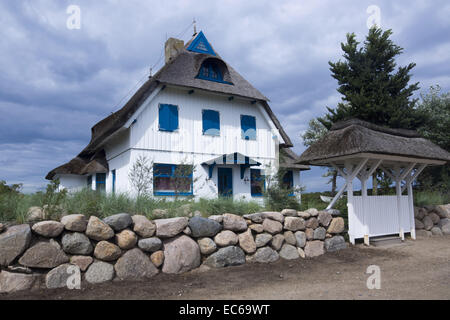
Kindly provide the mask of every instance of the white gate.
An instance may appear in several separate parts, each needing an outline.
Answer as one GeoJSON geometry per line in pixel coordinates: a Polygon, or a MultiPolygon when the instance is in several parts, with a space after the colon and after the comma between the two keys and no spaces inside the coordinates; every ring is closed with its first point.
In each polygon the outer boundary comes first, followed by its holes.
{"type": "MultiPolygon", "coordinates": [[[[369,237],[394,234],[398,234],[400,229],[398,219],[399,219],[398,212],[397,196],[367,196],[364,205],[362,200],[362,196],[354,196],[353,199],[354,211],[354,215],[350,214],[351,210],[349,210],[349,234],[354,238],[363,238],[366,233],[365,230],[365,224],[367,225],[369,237]]],[[[400,213],[400,219],[403,230],[412,230],[414,226],[413,212],[410,212],[410,209],[408,201],[408,196],[401,196],[400,213]],[[410,221],[412,221],[412,227],[410,221]]]]}

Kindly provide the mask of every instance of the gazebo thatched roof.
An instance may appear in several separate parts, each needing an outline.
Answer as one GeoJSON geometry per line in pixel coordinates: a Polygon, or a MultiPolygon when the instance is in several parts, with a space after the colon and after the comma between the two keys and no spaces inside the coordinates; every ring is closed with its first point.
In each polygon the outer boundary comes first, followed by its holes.
{"type": "Polygon", "coordinates": [[[279,164],[281,168],[290,169],[297,169],[301,171],[311,170],[309,165],[300,164],[296,163],[298,160],[299,156],[293,151],[289,148],[280,148],[280,162],[279,164]]]}
{"type": "Polygon", "coordinates": [[[103,150],[100,151],[93,156],[94,157],[88,158],[78,156],[74,158],[68,162],[54,169],[47,174],[46,179],[51,180],[57,174],[72,174],[81,175],[97,173],[107,173],[109,168],[108,169],[108,164],[105,158],[105,154],[103,150]]]}
{"type": "Polygon", "coordinates": [[[420,136],[417,132],[403,129],[392,129],[383,127],[356,119],[351,119],[334,124],[327,134],[321,139],[309,147],[299,158],[297,163],[302,164],[311,164],[326,165],[326,162],[348,156],[356,156],[366,154],[392,156],[399,156],[397,157],[440,161],[444,163],[450,161],[450,153],[444,150],[430,141],[420,136]]]}

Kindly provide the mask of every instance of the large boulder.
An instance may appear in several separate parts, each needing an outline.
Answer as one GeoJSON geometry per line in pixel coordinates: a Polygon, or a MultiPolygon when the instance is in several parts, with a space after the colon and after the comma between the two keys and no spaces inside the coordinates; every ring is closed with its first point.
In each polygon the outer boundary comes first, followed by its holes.
{"type": "Polygon", "coordinates": [[[319,213],[319,211],[315,208],[310,208],[305,211],[311,215],[311,217],[317,217],[319,213]]]}
{"type": "Polygon", "coordinates": [[[415,213],[415,218],[420,219],[418,220],[422,220],[427,214],[427,210],[424,208],[418,208],[417,212],[416,210],[415,213]]]}
{"type": "Polygon", "coordinates": [[[144,238],[148,238],[153,237],[156,231],[156,225],[146,217],[142,215],[134,215],[132,216],[133,226],[133,231],[141,237],[144,238]]]}
{"type": "Polygon", "coordinates": [[[103,219],[103,221],[107,224],[115,231],[120,231],[127,228],[132,225],[133,221],[131,217],[128,213],[121,213],[110,216],[109,216],[103,219]]]}
{"type": "Polygon", "coordinates": [[[189,227],[191,231],[193,237],[197,238],[204,237],[213,237],[222,229],[222,225],[218,222],[215,221],[211,219],[200,217],[194,217],[189,220],[189,227]]]}
{"type": "Polygon", "coordinates": [[[253,256],[252,261],[260,263],[268,263],[277,261],[279,258],[279,256],[278,252],[269,247],[261,247],[263,248],[259,248],[253,256]]]}
{"type": "Polygon", "coordinates": [[[243,217],[250,220],[254,223],[259,223],[263,222],[263,220],[267,218],[273,220],[283,223],[285,218],[284,215],[279,212],[257,212],[259,213],[247,214],[243,216],[243,217]]]}
{"type": "Polygon", "coordinates": [[[136,280],[145,278],[149,278],[157,274],[158,270],[151,261],[150,258],[139,249],[135,248],[128,251],[120,258],[119,258],[114,267],[116,273],[118,278],[122,280],[136,280]]]}
{"type": "Polygon", "coordinates": [[[210,255],[205,261],[205,265],[218,268],[221,267],[232,266],[244,264],[246,260],[245,258],[245,254],[241,248],[234,246],[230,246],[220,249],[216,252],[210,255]]]}
{"type": "Polygon", "coordinates": [[[142,249],[143,251],[148,252],[154,252],[160,250],[162,246],[162,242],[159,238],[155,237],[151,237],[153,238],[148,238],[142,239],[138,241],[138,247],[142,249]]]}
{"type": "Polygon", "coordinates": [[[315,257],[324,254],[324,242],[319,240],[314,240],[316,241],[309,241],[307,242],[304,250],[306,257],[315,257]]]}
{"type": "Polygon", "coordinates": [[[90,238],[97,241],[106,240],[110,239],[114,236],[114,232],[112,228],[107,224],[98,218],[92,215],[89,219],[88,224],[86,230],[86,235],[90,238]]]}
{"type": "Polygon", "coordinates": [[[114,278],[115,271],[114,270],[114,266],[111,264],[105,262],[99,261],[97,261],[90,265],[88,269],[85,274],[85,279],[88,283],[95,284],[102,283],[110,281],[114,278]]]}
{"type": "Polygon", "coordinates": [[[318,221],[320,225],[326,228],[327,227],[328,227],[332,219],[332,215],[328,212],[324,211],[320,211],[318,217],[318,221]]]}
{"type": "Polygon", "coordinates": [[[118,246],[122,249],[127,250],[133,248],[136,244],[138,239],[135,233],[128,229],[124,229],[126,230],[123,230],[119,233],[115,235],[115,240],[118,246]]]}
{"type": "Polygon", "coordinates": [[[244,218],[240,216],[234,214],[226,213],[227,214],[223,214],[223,227],[225,230],[229,230],[237,232],[245,231],[247,228],[247,224],[244,218]]]}
{"type": "Polygon", "coordinates": [[[431,231],[423,230],[416,230],[416,237],[422,237],[427,238],[432,236],[432,235],[431,231]]]}
{"type": "Polygon", "coordinates": [[[255,241],[257,248],[265,246],[268,242],[272,240],[273,236],[269,234],[265,233],[261,233],[263,234],[257,234],[255,238],[255,241]]]}
{"type": "Polygon", "coordinates": [[[283,226],[280,222],[270,219],[265,219],[262,224],[264,231],[269,232],[267,233],[274,234],[282,232],[283,226]]]}
{"type": "Polygon", "coordinates": [[[63,250],[67,253],[75,255],[89,255],[93,252],[93,247],[90,240],[85,234],[77,232],[71,233],[65,233],[63,236],[61,241],[63,250]]]}
{"type": "Polygon", "coordinates": [[[198,244],[200,249],[201,254],[206,255],[208,255],[216,251],[217,247],[216,243],[210,238],[206,237],[198,240],[197,241],[198,244]]]}
{"type": "Polygon", "coordinates": [[[8,272],[4,270],[0,272],[0,293],[9,293],[24,290],[28,290],[32,288],[36,280],[36,276],[31,274],[16,273],[8,272]]]}
{"type": "Polygon", "coordinates": [[[103,240],[103,241],[98,242],[96,246],[94,251],[94,255],[97,259],[105,261],[114,261],[118,259],[122,254],[122,250],[116,245],[107,241],[103,240]]]}
{"type": "Polygon", "coordinates": [[[450,223],[447,223],[443,225],[442,224],[441,229],[443,234],[446,235],[450,235],[450,223]]]}
{"type": "Polygon", "coordinates": [[[35,233],[44,237],[46,237],[50,238],[57,237],[61,234],[64,229],[64,225],[62,223],[55,221],[43,221],[37,223],[33,225],[32,229],[35,233]]]}
{"type": "Polygon", "coordinates": [[[159,219],[153,220],[156,225],[156,235],[157,237],[166,238],[173,237],[181,233],[188,225],[188,218],[184,217],[176,217],[178,218],[159,219]]]}
{"type": "Polygon", "coordinates": [[[38,268],[46,268],[51,269],[56,267],[62,264],[69,262],[69,258],[59,246],[54,243],[46,242],[39,242],[33,246],[26,251],[19,260],[20,264],[27,267],[38,268]]]}
{"type": "Polygon", "coordinates": [[[239,241],[239,245],[245,253],[250,254],[255,252],[256,250],[256,244],[253,237],[250,229],[246,229],[248,230],[238,235],[239,241]]]}
{"type": "Polygon", "coordinates": [[[437,206],[436,206],[434,211],[438,214],[441,219],[450,218],[450,205],[439,205],[437,206]]]}
{"type": "Polygon", "coordinates": [[[305,247],[307,239],[306,233],[301,231],[296,231],[298,232],[295,232],[296,243],[297,247],[298,247],[302,248],[305,247]]]}
{"type": "Polygon", "coordinates": [[[328,252],[332,252],[340,250],[347,248],[347,244],[343,236],[333,236],[335,237],[327,238],[324,242],[324,246],[326,251],[328,252]]]}
{"type": "Polygon", "coordinates": [[[177,237],[164,242],[164,263],[162,269],[163,273],[171,273],[173,274],[186,272],[196,268],[200,265],[201,260],[201,256],[199,247],[196,241],[189,237],[185,235],[181,235],[177,237]]]}
{"type": "Polygon", "coordinates": [[[429,216],[433,223],[434,224],[438,224],[440,220],[440,218],[438,214],[434,212],[430,212],[428,216],[429,216]]]}
{"type": "Polygon", "coordinates": [[[421,222],[423,221],[421,221],[416,218],[414,219],[415,221],[415,229],[421,230],[419,229],[424,229],[424,224],[421,222]]]}
{"type": "MultiPolygon", "coordinates": [[[[81,272],[79,267],[75,265],[70,264],[66,263],[55,268],[48,272],[45,278],[45,282],[47,289],[65,288],[69,286],[68,282],[69,278],[77,274],[80,275],[79,281],[81,281],[81,272]]],[[[74,282],[73,285],[77,285],[74,282]]]]}
{"type": "Polygon", "coordinates": [[[23,224],[9,227],[6,231],[0,234],[0,266],[6,266],[10,264],[21,254],[27,249],[30,243],[31,237],[31,230],[28,224],[23,224]]]}
{"type": "Polygon", "coordinates": [[[297,214],[300,217],[306,220],[307,219],[311,217],[311,214],[307,212],[302,211],[298,211],[297,214]]]}
{"type": "Polygon", "coordinates": [[[250,229],[256,233],[262,233],[264,230],[261,224],[251,224],[250,226],[249,224],[249,229],[250,229]]]}
{"type": "Polygon", "coordinates": [[[66,230],[70,231],[79,232],[85,232],[88,224],[88,221],[84,215],[80,214],[72,214],[70,215],[66,215],[61,218],[61,222],[64,226],[66,230]]]}
{"type": "Polygon", "coordinates": [[[285,218],[284,225],[284,229],[295,232],[296,231],[305,229],[305,222],[303,218],[289,216],[285,218]]]}
{"type": "Polygon", "coordinates": [[[238,240],[238,236],[232,231],[228,230],[224,230],[220,232],[214,237],[214,239],[215,243],[219,246],[223,247],[237,244],[238,240]]]}
{"type": "Polygon", "coordinates": [[[422,221],[424,225],[424,229],[428,231],[429,231],[433,228],[434,224],[432,220],[429,215],[428,215],[424,217],[422,221]]]}
{"type": "Polygon", "coordinates": [[[280,257],[286,260],[291,260],[298,259],[300,256],[298,251],[297,248],[289,244],[284,244],[281,249],[279,253],[280,257]]]}
{"type": "Polygon", "coordinates": [[[210,219],[219,223],[222,223],[223,221],[223,216],[221,215],[212,215],[207,218],[210,219]]]}
{"type": "Polygon", "coordinates": [[[343,232],[345,228],[345,223],[343,218],[342,217],[338,217],[332,219],[328,228],[327,232],[331,234],[338,234],[343,232]]]}

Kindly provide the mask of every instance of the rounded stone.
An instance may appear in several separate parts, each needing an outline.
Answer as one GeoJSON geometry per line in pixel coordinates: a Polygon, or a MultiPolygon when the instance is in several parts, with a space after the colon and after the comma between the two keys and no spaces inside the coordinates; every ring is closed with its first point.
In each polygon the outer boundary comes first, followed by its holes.
{"type": "Polygon", "coordinates": [[[331,234],[336,234],[341,233],[344,231],[345,227],[344,219],[342,217],[338,217],[332,219],[328,228],[327,232],[331,234]]]}
{"type": "Polygon", "coordinates": [[[428,215],[424,217],[422,221],[424,225],[424,229],[428,231],[430,231],[433,227],[434,224],[431,218],[428,215]]]}
{"type": "Polygon", "coordinates": [[[283,235],[286,243],[293,245],[297,245],[295,244],[297,243],[296,238],[293,232],[291,231],[285,231],[283,235]]]}
{"type": "Polygon", "coordinates": [[[136,280],[144,278],[149,278],[157,274],[158,270],[147,255],[145,255],[139,248],[134,248],[134,249],[127,251],[123,256],[119,258],[114,266],[114,269],[116,273],[118,278],[122,280],[136,280]]]}
{"type": "Polygon", "coordinates": [[[49,242],[39,242],[33,246],[26,251],[19,260],[20,264],[27,267],[42,268],[46,268],[51,269],[56,267],[62,264],[69,262],[69,257],[56,245],[49,242]]]}
{"type": "Polygon", "coordinates": [[[64,229],[64,225],[62,223],[55,221],[43,221],[37,223],[33,225],[32,229],[35,233],[44,237],[46,237],[50,238],[57,237],[61,234],[64,229]]]}
{"type": "Polygon", "coordinates": [[[327,233],[326,229],[322,227],[319,227],[314,230],[313,237],[314,240],[324,240],[326,236],[326,232],[327,233]]]}
{"type": "Polygon", "coordinates": [[[236,246],[229,246],[220,249],[216,252],[212,254],[205,260],[204,264],[210,267],[220,268],[221,267],[232,266],[244,264],[246,260],[244,251],[240,248],[236,246]]]}
{"type": "Polygon", "coordinates": [[[150,257],[152,263],[158,268],[163,264],[164,260],[164,253],[162,250],[158,250],[160,251],[153,252],[150,257]]]}
{"type": "Polygon", "coordinates": [[[282,232],[283,226],[280,222],[266,218],[263,222],[262,226],[263,226],[264,231],[269,232],[267,233],[274,234],[282,232]]]}
{"type": "Polygon", "coordinates": [[[439,227],[434,227],[430,230],[433,235],[442,236],[443,234],[443,233],[439,227]]]}
{"type": "Polygon", "coordinates": [[[105,261],[112,261],[116,260],[121,256],[122,252],[120,248],[116,245],[107,241],[103,240],[103,241],[98,242],[96,246],[94,251],[94,255],[97,259],[105,261]]]}
{"type": "Polygon", "coordinates": [[[127,228],[132,225],[133,221],[131,217],[128,213],[121,213],[110,216],[109,216],[103,219],[103,221],[107,224],[115,231],[120,231],[127,228]]]}
{"type": "Polygon", "coordinates": [[[89,239],[85,234],[77,232],[71,233],[65,233],[63,236],[61,241],[64,252],[75,255],[90,255],[93,251],[93,247],[89,239]]]}
{"type": "Polygon", "coordinates": [[[97,284],[106,282],[111,281],[114,277],[115,272],[114,267],[112,264],[101,261],[96,261],[90,265],[85,274],[85,280],[89,283],[93,284],[97,284]]]}
{"type": "Polygon", "coordinates": [[[326,251],[328,252],[332,252],[340,250],[347,248],[347,245],[343,236],[333,236],[335,237],[327,238],[324,242],[324,246],[326,251]]]}
{"type": "Polygon", "coordinates": [[[260,224],[251,224],[249,227],[251,230],[257,233],[262,233],[264,230],[262,225],[260,224]]]}
{"type": "Polygon", "coordinates": [[[120,248],[125,250],[132,249],[136,244],[138,239],[135,233],[128,229],[124,229],[126,230],[123,230],[115,236],[115,240],[117,244],[120,248]]]}
{"type": "Polygon", "coordinates": [[[178,237],[164,241],[164,263],[162,269],[163,273],[181,273],[189,271],[198,267],[201,262],[201,258],[200,249],[196,241],[189,237],[185,235],[180,235],[178,237]]]}
{"type": "Polygon", "coordinates": [[[307,242],[304,250],[305,252],[306,257],[315,257],[324,254],[324,242],[319,240],[315,240],[313,241],[309,241],[307,242]]]}
{"type": "Polygon", "coordinates": [[[296,246],[301,248],[305,247],[307,239],[306,234],[307,233],[300,231],[298,231],[294,233],[296,240],[296,246]]]}
{"type": "Polygon", "coordinates": [[[88,224],[88,222],[85,216],[81,214],[70,214],[72,215],[67,215],[62,217],[61,219],[61,223],[63,224],[65,229],[69,231],[80,232],[85,232],[88,224]]]}
{"type": "Polygon", "coordinates": [[[149,238],[153,236],[155,234],[156,230],[156,225],[146,217],[142,215],[134,215],[132,216],[133,226],[133,231],[141,237],[144,238],[149,238]]]}
{"type": "Polygon", "coordinates": [[[284,240],[284,236],[281,234],[276,234],[278,235],[274,235],[271,241],[271,247],[275,250],[277,251],[280,250],[283,244],[284,240]]]}
{"type": "Polygon", "coordinates": [[[162,246],[162,242],[159,238],[155,237],[151,237],[153,238],[148,238],[139,240],[138,243],[138,247],[142,249],[143,251],[148,252],[154,252],[160,250],[162,246]]]}
{"type": "Polygon", "coordinates": [[[284,225],[284,229],[291,231],[305,230],[305,222],[303,218],[297,217],[293,217],[289,216],[285,218],[284,225]]]}
{"type": "Polygon", "coordinates": [[[86,271],[90,264],[92,264],[93,260],[93,258],[89,256],[73,256],[71,257],[70,258],[70,263],[78,266],[82,272],[86,271]]]}
{"type": "Polygon", "coordinates": [[[314,217],[312,217],[308,219],[305,224],[306,228],[309,228],[314,229],[318,227],[319,225],[318,219],[314,217]]]}
{"type": "Polygon", "coordinates": [[[269,234],[265,233],[261,233],[263,234],[257,234],[255,238],[255,242],[257,247],[262,247],[264,246],[272,240],[273,236],[269,234]]]}
{"type": "Polygon", "coordinates": [[[297,216],[297,210],[293,209],[284,209],[280,212],[285,216],[291,216],[293,217],[297,216]]]}
{"type": "Polygon", "coordinates": [[[183,232],[183,231],[188,225],[188,218],[184,217],[176,217],[178,218],[158,219],[153,221],[156,225],[156,237],[167,238],[173,237],[183,232]]]}
{"type": "Polygon", "coordinates": [[[86,230],[86,235],[90,238],[98,241],[112,239],[110,238],[114,237],[114,232],[112,228],[104,222],[98,218],[92,215],[89,219],[88,224],[86,230]]]}
{"type": "Polygon", "coordinates": [[[245,231],[247,228],[247,224],[244,218],[240,216],[234,214],[226,213],[227,214],[223,214],[223,228],[226,230],[237,231],[235,232],[245,231]]]}
{"type": "Polygon", "coordinates": [[[197,241],[198,244],[200,249],[201,254],[206,255],[208,255],[216,251],[217,247],[216,243],[210,238],[205,237],[198,240],[197,241]]]}
{"type": "Polygon", "coordinates": [[[218,222],[215,221],[211,219],[200,217],[194,217],[189,220],[189,227],[192,233],[192,236],[196,238],[203,237],[213,237],[219,232],[222,230],[222,225],[218,222]]]}
{"type": "Polygon", "coordinates": [[[279,258],[279,256],[278,252],[269,247],[261,247],[263,248],[259,248],[253,256],[252,261],[254,261],[260,263],[269,263],[277,261],[279,258]]]}
{"type": "Polygon", "coordinates": [[[286,260],[291,260],[298,259],[300,256],[298,251],[297,248],[289,244],[284,244],[281,249],[279,253],[280,257],[286,260]]]}
{"type": "Polygon", "coordinates": [[[229,230],[223,230],[214,237],[214,240],[217,245],[222,247],[226,246],[233,245],[237,244],[238,240],[238,237],[233,231],[229,230]]]}
{"type": "Polygon", "coordinates": [[[9,293],[24,290],[28,290],[32,288],[36,280],[36,276],[32,274],[26,274],[9,272],[4,270],[0,272],[0,293],[9,293]]]}
{"type": "Polygon", "coordinates": [[[0,266],[7,266],[12,263],[15,259],[27,249],[30,243],[32,235],[30,227],[28,224],[18,225],[9,227],[6,231],[0,234],[0,266]]]}
{"type": "Polygon", "coordinates": [[[318,217],[318,221],[320,225],[324,227],[328,227],[332,219],[332,215],[329,213],[324,211],[320,211],[318,217]]]}
{"type": "Polygon", "coordinates": [[[245,253],[250,254],[255,252],[256,250],[256,244],[253,237],[250,229],[246,229],[248,230],[244,232],[239,234],[238,237],[239,241],[239,245],[245,253]]]}

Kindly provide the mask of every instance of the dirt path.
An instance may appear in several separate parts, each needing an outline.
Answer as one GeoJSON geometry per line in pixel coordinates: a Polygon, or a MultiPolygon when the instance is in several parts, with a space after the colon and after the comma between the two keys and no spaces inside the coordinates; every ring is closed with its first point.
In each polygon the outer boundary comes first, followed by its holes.
{"type": "Polygon", "coordinates": [[[314,259],[301,259],[294,261],[281,261],[271,264],[250,264],[199,273],[191,273],[180,275],[160,274],[146,282],[116,282],[93,286],[85,286],[80,290],[59,289],[55,290],[41,290],[30,292],[20,292],[8,295],[0,295],[0,299],[174,299],[386,299],[450,299],[450,236],[414,240],[408,240],[404,245],[387,248],[367,248],[360,245],[335,253],[330,253],[314,259]],[[369,265],[378,265],[381,270],[381,290],[369,290],[366,286],[366,280],[370,276],[364,273],[369,265]]]}

